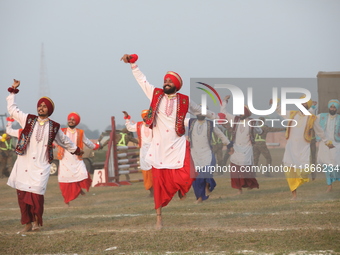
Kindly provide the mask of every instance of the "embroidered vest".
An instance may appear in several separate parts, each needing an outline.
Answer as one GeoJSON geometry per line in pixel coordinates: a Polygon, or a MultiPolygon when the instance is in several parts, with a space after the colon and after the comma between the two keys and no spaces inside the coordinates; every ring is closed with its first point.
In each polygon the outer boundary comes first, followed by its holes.
{"type": "MultiPolygon", "coordinates": [[[[252,120],[249,118],[251,120],[250,122],[251,126],[249,126],[249,134],[250,140],[252,144],[255,144],[255,131],[254,126],[256,126],[256,121],[252,120]]],[[[239,116],[235,116],[234,121],[233,125],[234,124],[232,134],[232,142],[235,143],[236,137],[237,127],[238,129],[239,124],[237,124],[235,125],[234,123],[238,123],[240,121],[240,117],[239,116]]]]}
{"type": "MultiPolygon", "coordinates": [[[[205,120],[207,121],[207,133],[208,141],[211,151],[212,149],[212,143],[213,127],[213,122],[209,120],[205,120]]],[[[189,120],[189,128],[188,135],[190,143],[190,147],[192,148],[192,135],[193,129],[197,121],[198,120],[193,118],[189,120]]]]}
{"type": "MultiPolygon", "coordinates": [[[[77,135],[77,145],[82,151],[83,149],[83,140],[84,130],[78,129],[76,129],[77,135]]],[[[60,161],[64,156],[65,150],[65,149],[60,146],[58,146],[58,154],[57,156],[60,161]]],[[[61,128],[62,132],[66,135],[67,129],[68,128],[61,128]]],[[[82,156],[80,155],[78,155],[78,159],[81,160],[82,160],[82,156]]]]}
{"type": "MultiPolygon", "coordinates": [[[[38,116],[30,114],[28,114],[26,121],[25,127],[24,128],[20,134],[17,144],[15,152],[19,155],[24,155],[26,151],[28,145],[30,141],[33,130],[38,118],[38,116]]],[[[50,164],[53,160],[53,142],[58,131],[60,127],[60,124],[51,120],[49,120],[49,134],[47,148],[48,157],[48,161],[50,164]]]]}
{"type": "Polygon", "coordinates": [[[140,148],[142,146],[142,142],[141,129],[143,125],[143,121],[139,121],[141,122],[137,122],[137,135],[139,143],[138,144],[140,148]]]}
{"type": "MultiPolygon", "coordinates": [[[[336,142],[340,142],[340,115],[338,114],[336,114],[335,128],[334,131],[334,138],[336,142]]],[[[326,131],[328,119],[329,117],[329,113],[321,113],[320,116],[320,125],[324,131],[326,131]]],[[[320,139],[320,137],[316,136],[317,141],[321,140],[320,139]]]]}
{"type": "MultiPolygon", "coordinates": [[[[185,130],[184,121],[189,108],[189,97],[185,95],[178,93],[177,92],[176,97],[177,102],[176,117],[175,130],[178,136],[182,136],[185,134],[185,130]]],[[[157,112],[161,99],[163,98],[165,94],[163,90],[164,89],[156,88],[154,90],[153,97],[151,102],[149,111],[147,117],[146,115],[145,123],[152,129],[154,124],[156,112],[157,112]]]]}
{"type": "MultiPolygon", "coordinates": [[[[313,129],[314,121],[316,120],[316,116],[314,115],[308,115],[308,117],[305,128],[304,133],[304,138],[306,142],[310,143],[313,137],[313,129]]],[[[292,121],[289,121],[288,126],[286,130],[286,134],[285,135],[287,140],[289,139],[291,127],[289,126],[292,126],[292,121]]],[[[291,110],[289,119],[294,119],[294,118],[299,111],[292,111],[291,110]]]]}

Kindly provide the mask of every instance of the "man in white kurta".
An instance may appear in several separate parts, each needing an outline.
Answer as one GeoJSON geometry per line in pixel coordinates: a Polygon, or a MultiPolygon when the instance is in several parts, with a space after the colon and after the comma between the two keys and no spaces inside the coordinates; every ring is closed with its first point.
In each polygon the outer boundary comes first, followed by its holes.
{"type": "MultiPolygon", "coordinates": [[[[282,116],[291,120],[287,125],[286,136],[287,141],[283,158],[283,162],[285,174],[288,184],[292,193],[292,200],[297,199],[297,188],[304,183],[309,182],[308,176],[312,170],[310,166],[310,158],[311,152],[310,147],[310,143],[312,139],[312,128],[315,132],[325,142],[324,132],[316,120],[316,115],[306,115],[299,111],[290,111],[290,116],[282,116]]],[[[309,102],[302,104],[308,110],[312,105],[312,100],[307,101],[309,102]]]]}
{"type": "MultiPolygon", "coordinates": [[[[86,168],[86,166],[81,156],[73,155],[65,150],[59,146],[58,149],[58,157],[59,161],[58,178],[60,188],[65,204],[69,206],[69,202],[77,198],[80,194],[85,195],[83,189],[88,192],[92,182],[90,175],[86,168]]],[[[72,142],[82,149],[84,145],[93,150],[97,150],[100,146],[97,144],[95,144],[86,137],[84,131],[75,127],[80,123],[80,116],[77,112],[73,112],[68,115],[67,119],[68,123],[68,127],[61,129],[64,134],[69,137],[72,142]]]]}
{"type": "Polygon", "coordinates": [[[217,126],[213,127],[213,122],[205,119],[205,116],[201,115],[198,115],[197,118],[186,118],[186,126],[189,126],[189,138],[191,149],[191,155],[194,162],[195,167],[195,171],[199,173],[192,185],[194,189],[194,191],[196,198],[196,203],[200,203],[209,198],[210,193],[213,191],[216,186],[216,182],[213,178],[213,172],[212,168],[216,166],[216,160],[212,148],[212,134],[214,133],[221,141],[223,145],[227,145],[231,142],[228,139],[217,126]]]}
{"type": "MultiPolygon", "coordinates": [[[[139,142],[140,151],[139,156],[140,168],[142,171],[145,189],[150,191],[150,197],[153,197],[152,176],[152,170],[151,172],[152,167],[150,163],[146,162],[145,158],[149,149],[152,139],[152,129],[146,126],[145,122],[141,121],[136,123],[130,121],[130,116],[126,113],[128,112],[124,112],[126,121],[125,125],[128,131],[133,132],[137,132],[137,134],[139,142]]],[[[147,114],[148,110],[144,110],[141,112],[141,116],[143,120],[147,114]]]]}
{"type": "MultiPolygon", "coordinates": [[[[185,130],[184,125],[185,116],[188,111],[195,115],[201,114],[201,107],[193,102],[189,101],[187,96],[176,92],[182,87],[182,80],[178,74],[174,72],[169,72],[165,75],[164,80],[163,89],[156,88],[148,82],[145,76],[134,62],[137,58],[135,54],[131,55],[125,54],[121,59],[126,63],[130,63],[133,75],[144,92],[151,102],[148,118],[153,129],[153,138],[145,160],[152,165],[155,207],[157,214],[157,220],[156,227],[160,229],[162,225],[161,216],[161,208],[165,206],[169,203],[176,192],[179,192],[180,197],[184,197],[186,192],[190,189],[193,178],[190,178],[190,148],[184,135],[185,130]]],[[[211,116],[206,116],[211,119],[217,118],[208,111],[211,116]]]]}
{"type": "Polygon", "coordinates": [[[231,180],[231,186],[238,190],[238,194],[242,194],[242,188],[249,188],[247,189],[259,188],[259,185],[256,179],[256,171],[250,167],[254,164],[253,153],[253,144],[255,141],[255,134],[262,134],[262,129],[253,123],[250,127],[251,118],[250,120],[251,113],[245,105],[244,110],[244,115],[235,116],[227,111],[227,103],[230,96],[226,96],[222,103],[221,108],[221,113],[225,114],[227,120],[230,124],[233,129],[232,141],[233,143],[233,152],[230,158],[231,166],[230,170],[231,180]]]}
{"type": "Polygon", "coordinates": [[[13,86],[8,89],[10,93],[7,99],[7,108],[8,112],[20,125],[23,129],[20,134],[16,151],[18,155],[7,184],[13,188],[17,189],[18,200],[21,212],[21,223],[26,225],[23,231],[39,230],[39,226],[43,224],[42,218],[44,201],[44,194],[45,194],[50,172],[50,163],[53,159],[53,155],[52,146],[53,140],[59,145],[64,147],[69,152],[80,155],[83,153],[70,139],[61,132],[59,124],[47,118],[53,113],[54,107],[53,101],[45,96],[38,101],[37,108],[38,116],[24,113],[20,110],[15,102],[15,94],[19,92],[18,88],[21,81],[14,80],[13,86]]]}
{"type": "Polygon", "coordinates": [[[327,192],[332,191],[332,183],[336,181],[340,181],[340,119],[340,115],[336,113],[340,106],[340,102],[336,99],[333,99],[328,102],[329,113],[322,113],[317,116],[317,121],[320,125],[324,131],[327,141],[335,147],[331,149],[324,143],[320,141],[319,146],[318,155],[317,157],[318,167],[321,167],[323,172],[326,174],[327,192]]]}

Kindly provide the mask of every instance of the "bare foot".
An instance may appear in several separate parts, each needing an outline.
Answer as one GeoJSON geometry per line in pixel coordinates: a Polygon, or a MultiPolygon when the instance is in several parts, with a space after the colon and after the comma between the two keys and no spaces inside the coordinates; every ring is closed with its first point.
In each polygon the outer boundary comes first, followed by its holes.
{"type": "Polygon", "coordinates": [[[40,231],[40,226],[39,228],[38,222],[33,222],[32,231],[40,231]]]}
{"type": "Polygon", "coordinates": [[[70,208],[70,203],[68,202],[69,203],[65,203],[65,207],[68,208],[70,208]]]}
{"type": "Polygon", "coordinates": [[[163,227],[162,218],[161,214],[157,214],[156,228],[157,230],[161,230],[163,227]]]}
{"type": "Polygon", "coordinates": [[[332,185],[328,185],[328,187],[326,191],[326,193],[333,191],[332,190],[332,185]]]}
{"type": "Polygon", "coordinates": [[[243,193],[242,189],[238,189],[238,191],[237,195],[241,195],[243,193]]]}
{"type": "Polygon", "coordinates": [[[297,198],[297,191],[295,190],[292,191],[292,196],[291,200],[296,200],[297,198]]]}
{"type": "Polygon", "coordinates": [[[86,194],[82,189],[80,193],[82,195],[86,195],[86,194]]]}
{"type": "Polygon", "coordinates": [[[195,202],[195,204],[199,204],[203,202],[202,197],[199,197],[195,202]]]}
{"type": "Polygon", "coordinates": [[[19,232],[28,232],[32,230],[32,224],[31,223],[27,223],[24,228],[24,229],[19,232]]]}
{"type": "Polygon", "coordinates": [[[208,189],[210,188],[206,188],[205,191],[206,196],[209,196],[212,192],[208,189]]]}

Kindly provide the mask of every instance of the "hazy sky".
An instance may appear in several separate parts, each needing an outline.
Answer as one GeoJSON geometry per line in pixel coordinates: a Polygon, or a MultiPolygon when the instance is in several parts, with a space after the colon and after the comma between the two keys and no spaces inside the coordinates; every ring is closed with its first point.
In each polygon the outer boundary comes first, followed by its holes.
{"type": "Polygon", "coordinates": [[[148,101],[131,74],[130,67],[119,60],[124,53],[137,53],[139,57],[138,65],[146,75],[150,83],[158,87],[162,86],[164,73],[170,70],[178,72],[182,76],[184,83],[181,93],[189,94],[190,77],[222,78],[226,77],[241,78],[265,77],[282,78],[314,78],[319,71],[340,71],[340,0],[279,0],[258,1],[204,0],[140,1],[134,0],[117,1],[113,0],[31,0],[27,1],[11,0],[0,0],[0,79],[3,95],[0,105],[0,113],[7,113],[6,104],[7,89],[12,83],[12,78],[21,79],[20,92],[17,97],[17,102],[21,110],[27,113],[36,113],[36,103],[39,97],[41,46],[43,42],[44,47],[49,93],[56,106],[52,119],[65,125],[68,113],[75,111],[81,115],[83,123],[93,130],[103,131],[110,123],[110,117],[115,116],[118,123],[123,123],[122,109],[128,111],[134,120],[140,120],[140,111],[149,107],[148,101]]]}

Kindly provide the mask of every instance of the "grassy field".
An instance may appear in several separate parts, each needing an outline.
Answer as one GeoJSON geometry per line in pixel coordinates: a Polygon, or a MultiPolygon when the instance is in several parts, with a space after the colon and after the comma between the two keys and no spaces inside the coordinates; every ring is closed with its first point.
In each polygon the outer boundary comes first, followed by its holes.
{"type": "MultiPolygon", "coordinates": [[[[73,201],[70,208],[65,208],[56,177],[51,175],[45,197],[44,225],[41,232],[17,233],[23,228],[20,223],[20,215],[15,190],[6,185],[7,179],[0,179],[1,202],[0,207],[0,254],[340,254],[340,182],[334,183],[333,192],[325,194],[326,186],[324,175],[319,173],[317,180],[305,184],[298,189],[299,200],[290,201],[290,193],[285,179],[279,174],[270,177],[258,176],[260,190],[246,190],[239,197],[230,186],[229,174],[216,175],[217,186],[208,200],[198,205],[194,203],[195,199],[192,189],[188,194],[186,199],[182,202],[176,196],[168,206],[163,209],[164,228],[160,231],[155,230],[155,216],[153,200],[148,197],[141,182],[119,187],[101,187],[91,188],[90,192],[73,201]]],[[[282,157],[282,150],[273,150],[273,155],[276,162],[282,157]]],[[[140,174],[132,174],[132,178],[141,178],[140,174]]]]}

